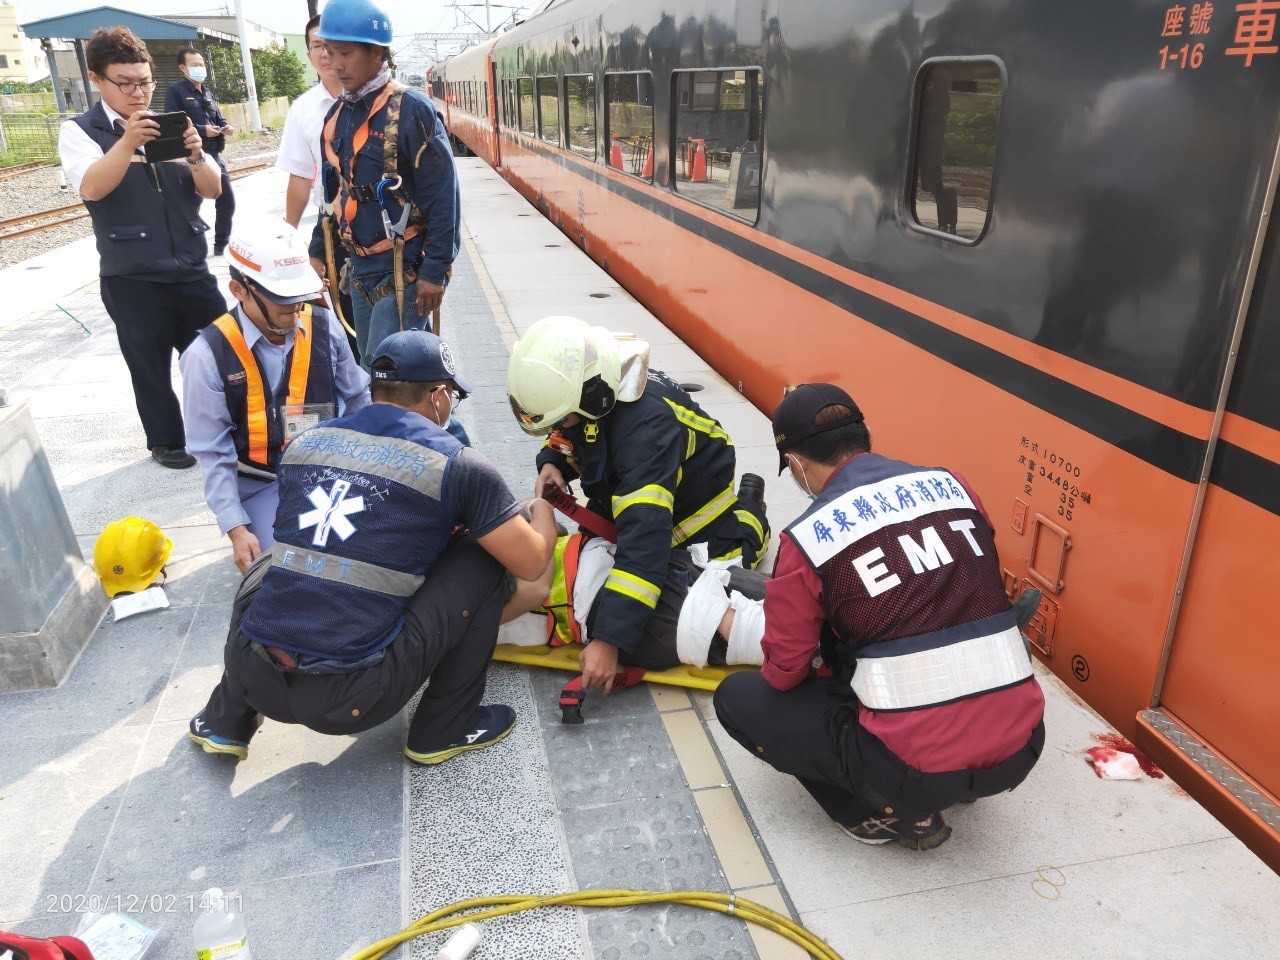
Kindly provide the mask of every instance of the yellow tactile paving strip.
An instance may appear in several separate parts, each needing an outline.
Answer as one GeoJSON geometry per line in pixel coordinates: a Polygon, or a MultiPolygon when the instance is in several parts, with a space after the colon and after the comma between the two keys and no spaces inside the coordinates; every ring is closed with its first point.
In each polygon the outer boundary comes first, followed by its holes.
{"type": "MultiPolygon", "coordinates": [[[[694,695],[683,689],[650,685],[650,690],[688,784],[693,794],[711,842],[732,891],[794,918],[795,914],[787,904],[762,848],[748,822],[740,800],[723,768],[706,726],[710,711],[710,699],[706,694],[694,695]]],[[[808,956],[804,951],[775,934],[751,925],[750,933],[761,960],[796,960],[808,956]]]]}

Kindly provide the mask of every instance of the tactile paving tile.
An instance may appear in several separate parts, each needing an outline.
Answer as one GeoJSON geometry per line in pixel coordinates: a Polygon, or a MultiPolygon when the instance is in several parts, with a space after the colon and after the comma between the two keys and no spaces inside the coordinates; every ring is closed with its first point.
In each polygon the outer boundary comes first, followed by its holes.
{"type": "MultiPolygon", "coordinates": [[[[565,893],[576,888],[567,863],[560,822],[550,788],[550,779],[525,670],[496,664],[490,671],[485,701],[509,704],[517,711],[517,725],[504,741],[489,748],[461,755],[437,767],[414,767],[410,773],[409,845],[410,905],[413,919],[462,899],[492,895],[565,893]]],[[[484,942],[473,956],[478,960],[572,960],[586,956],[577,911],[556,909],[535,911],[483,923],[484,942]]],[[[433,960],[448,935],[438,934],[411,941],[412,960],[433,960]]]]}
{"type": "MultiPolygon", "coordinates": [[[[574,874],[581,887],[725,891],[729,889],[652,697],[643,686],[617,691],[607,697],[590,693],[584,707],[585,724],[576,727],[559,723],[558,695],[565,674],[539,670],[530,676],[574,874]]],[[[666,956],[692,960],[744,960],[758,956],[743,922],[691,907],[671,905],[589,912],[586,923],[594,955],[598,960],[666,956]]]]}

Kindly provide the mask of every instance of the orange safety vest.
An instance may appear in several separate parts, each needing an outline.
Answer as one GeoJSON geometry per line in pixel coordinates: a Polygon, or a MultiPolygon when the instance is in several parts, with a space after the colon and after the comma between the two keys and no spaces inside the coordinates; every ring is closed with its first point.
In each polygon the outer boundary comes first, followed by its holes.
{"type": "MultiPolygon", "coordinates": [[[[396,240],[386,237],[367,247],[359,245],[355,240],[352,227],[359,204],[350,191],[353,186],[375,186],[378,184],[354,184],[354,169],[355,159],[367,142],[370,135],[370,126],[376,116],[386,108],[388,118],[383,130],[383,179],[398,181],[398,132],[400,105],[406,87],[395,80],[389,80],[375,99],[367,118],[353,134],[345,166],[333,144],[338,117],[346,104],[341,100],[325,122],[322,143],[326,158],[339,178],[338,194],[333,205],[333,214],[344,244],[358,256],[372,256],[393,249],[396,240]]],[[[401,203],[410,206],[411,213],[402,239],[406,241],[418,236],[424,226],[421,214],[412,206],[411,195],[398,189],[392,192],[401,203]]]]}
{"type": "Polygon", "coordinates": [[[287,437],[277,408],[281,405],[336,402],[331,366],[331,353],[327,325],[322,324],[313,331],[312,307],[304,303],[294,335],[295,340],[286,365],[287,393],[283,398],[269,396],[260,364],[245,340],[239,321],[230,313],[223,315],[201,332],[212,349],[228,395],[228,406],[237,425],[235,439],[241,472],[266,479],[273,477],[287,437]],[[243,389],[243,410],[237,401],[243,389]],[[313,378],[312,371],[321,367],[319,374],[313,378]]]}

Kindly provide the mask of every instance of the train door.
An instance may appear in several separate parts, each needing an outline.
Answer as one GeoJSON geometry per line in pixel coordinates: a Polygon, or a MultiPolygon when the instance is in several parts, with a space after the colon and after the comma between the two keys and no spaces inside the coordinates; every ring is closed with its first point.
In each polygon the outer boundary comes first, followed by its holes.
{"type": "Polygon", "coordinates": [[[1139,739],[1210,809],[1272,866],[1280,872],[1280,707],[1280,658],[1274,595],[1280,578],[1280,383],[1274,373],[1280,363],[1280,233],[1272,223],[1262,247],[1254,290],[1239,336],[1238,352],[1203,506],[1191,546],[1182,604],[1170,635],[1149,710],[1139,716],[1139,739]]]}

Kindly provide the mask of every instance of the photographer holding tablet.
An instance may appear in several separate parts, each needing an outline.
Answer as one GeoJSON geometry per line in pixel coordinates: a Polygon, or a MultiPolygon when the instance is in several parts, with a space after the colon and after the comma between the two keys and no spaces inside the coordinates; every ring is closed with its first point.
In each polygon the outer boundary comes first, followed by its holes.
{"type": "Polygon", "coordinates": [[[227,311],[225,302],[206,263],[208,248],[204,235],[209,226],[200,217],[201,199],[215,199],[221,194],[221,169],[202,150],[200,133],[188,122],[182,129],[183,152],[177,159],[163,160],[165,143],[147,151],[146,144],[161,139],[172,119],[148,111],[155,83],[152,77],[152,61],[144,43],[126,28],[98,29],[85,46],[90,78],[101,92],[101,100],[86,113],[61,124],[58,151],[68,180],[84,201],[93,222],[100,258],[101,296],[112,321],[133,383],[135,399],[152,458],[163,466],[176,469],[192,467],[196,461],[186,450],[183,420],[170,375],[173,351],[183,351],[202,328],[227,311]]]}

